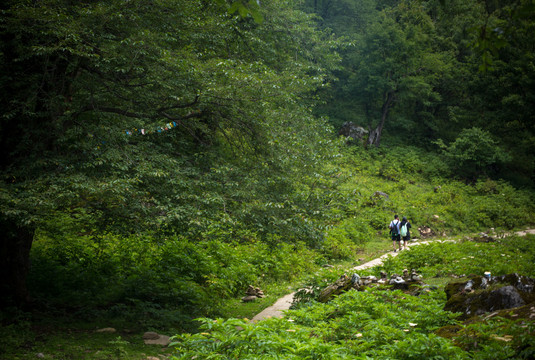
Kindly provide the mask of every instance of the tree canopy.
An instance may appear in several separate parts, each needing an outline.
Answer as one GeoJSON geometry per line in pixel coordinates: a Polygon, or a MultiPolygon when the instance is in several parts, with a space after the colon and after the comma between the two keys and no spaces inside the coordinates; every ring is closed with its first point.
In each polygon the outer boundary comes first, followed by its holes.
{"type": "Polygon", "coordinates": [[[309,0],[305,2],[304,9],[319,15],[318,26],[329,29],[347,42],[342,51],[342,68],[335,71],[338,81],[323,93],[326,102],[317,108],[316,114],[328,116],[335,127],[339,128],[347,120],[370,130],[369,144],[379,144],[384,137],[391,144],[408,143],[436,151],[436,139],[453,142],[467,129],[477,127],[487,131],[513,155],[511,159],[498,175],[515,181],[521,186],[531,186],[534,174],[532,161],[526,158],[526,154],[533,154],[533,88],[532,84],[533,42],[527,34],[534,29],[534,3],[530,0],[514,0],[500,3],[484,0],[462,1],[376,1],[370,2],[309,0]],[[344,8],[341,16],[339,8],[344,8]]]}
{"type": "MultiPolygon", "coordinates": [[[[273,0],[254,7],[252,15],[241,10],[235,15],[233,3],[200,1],[82,2],[51,0],[34,3],[11,1],[4,10],[2,25],[2,95],[1,144],[3,153],[0,213],[2,226],[11,229],[11,235],[2,240],[7,253],[21,253],[11,258],[22,267],[36,226],[58,232],[57,220],[82,233],[158,231],[196,234],[216,219],[247,218],[251,225],[283,233],[281,227],[269,226],[269,216],[253,214],[268,203],[287,203],[284,209],[271,211],[286,213],[305,212],[290,196],[296,178],[318,166],[316,149],[324,147],[328,126],[310,115],[314,91],[328,83],[326,69],[337,65],[337,54],[326,50],[337,46],[326,34],[315,29],[309,15],[291,7],[286,1],[273,0]]],[[[12,278],[16,265],[2,266],[6,278],[12,278]]]]}

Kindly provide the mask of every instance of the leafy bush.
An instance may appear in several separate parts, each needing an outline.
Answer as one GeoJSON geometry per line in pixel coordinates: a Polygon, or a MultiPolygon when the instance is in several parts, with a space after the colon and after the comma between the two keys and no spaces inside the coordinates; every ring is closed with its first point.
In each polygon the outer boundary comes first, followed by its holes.
{"type": "Polygon", "coordinates": [[[180,323],[185,327],[188,320],[196,316],[215,312],[223,300],[243,294],[249,284],[259,286],[267,282],[294,279],[314,266],[314,253],[301,244],[294,245],[283,243],[273,247],[258,241],[243,244],[215,239],[196,243],[180,237],[158,239],[148,236],[120,237],[109,235],[95,240],[88,237],[78,237],[71,240],[42,237],[36,240],[32,253],[32,269],[29,279],[34,295],[49,306],[83,308],[85,312],[96,314],[86,309],[94,307],[104,309],[108,316],[134,319],[154,325],[164,323],[167,317],[167,325],[180,323]]]}
{"type": "MultiPolygon", "coordinates": [[[[406,299],[404,294],[398,291],[390,292],[372,290],[368,292],[349,292],[326,304],[316,304],[301,310],[290,311],[285,319],[269,319],[257,324],[252,324],[244,320],[201,319],[201,333],[178,336],[174,345],[178,349],[174,359],[189,359],[193,356],[208,358],[212,357],[250,359],[256,358],[273,359],[277,358],[294,359],[310,358],[317,359],[393,358],[404,349],[404,341],[411,342],[414,337],[420,339],[441,325],[452,323],[455,315],[442,311],[442,297],[438,294],[430,294],[406,299]]],[[[462,354],[461,350],[435,336],[425,342],[421,339],[420,344],[426,344],[427,348],[419,350],[419,354],[436,354],[446,350],[445,354],[462,354]]]]}
{"type": "Polygon", "coordinates": [[[470,180],[476,180],[479,176],[489,174],[490,167],[500,165],[507,162],[511,159],[510,155],[500,148],[498,142],[492,138],[491,132],[475,127],[470,129],[463,129],[455,141],[446,146],[440,139],[437,143],[442,147],[444,154],[449,162],[450,166],[457,175],[470,180]]]}
{"type": "Polygon", "coordinates": [[[360,217],[353,218],[349,218],[342,221],[337,225],[332,227],[326,232],[325,241],[323,245],[323,251],[326,256],[331,259],[347,259],[354,255],[358,248],[372,239],[374,236],[371,226],[365,222],[365,220],[360,217]]]}

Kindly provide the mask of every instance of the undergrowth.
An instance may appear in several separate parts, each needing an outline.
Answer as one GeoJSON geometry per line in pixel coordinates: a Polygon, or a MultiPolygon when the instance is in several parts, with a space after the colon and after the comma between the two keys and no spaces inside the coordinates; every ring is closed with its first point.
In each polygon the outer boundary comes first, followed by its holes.
{"type": "MultiPolygon", "coordinates": [[[[303,301],[297,309],[288,311],[285,318],[264,320],[259,323],[252,323],[245,319],[199,319],[202,325],[200,333],[177,335],[174,345],[176,350],[173,359],[209,358],[214,359],[412,359],[510,359],[531,359],[535,351],[535,324],[528,318],[514,320],[497,317],[490,321],[461,323],[456,320],[457,314],[443,310],[446,296],[442,289],[421,292],[418,296],[408,295],[398,290],[392,291],[379,288],[369,288],[365,291],[348,291],[326,304],[316,302],[312,297],[303,301]],[[438,336],[438,329],[457,326],[457,336],[448,337],[438,336]]],[[[415,246],[394,258],[390,257],[383,266],[372,268],[360,274],[376,273],[380,271],[401,272],[403,268],[415,268],[426,277],[452,276],[457,277],[472,273],[483,275],[483,271],[493,271],[494,275],[516,272],[529,276],[535,276],[533,264],[535,253],[531,246],[535,236],[520,237],[512,236],[495,242],[481,243],[467,241],[438,243],[415,246]]],[[[306,285],[320,288],[340,275],[341,270],[324,269],[312,274],[306,285]]]]}
{"type": "MultiPolygon", "coordinates": [[[[200,222],[194,236],[190,234],[139,233],[128,236],[108,233],[88,234],[72,228],[61,218],[55,219],[56,233],[38,231],[31,252],[32,265],[28,280],[35,311],[48,315],[49,319],[61,319],[129,329],[138,332],[154,329],[165,329],[175,333],[198,332],[197,317],[248,316],[260,310],[298,281],[311,291],[300,300],[313,308],[315,294],[342,274],[340,268],[322,268],[327,265],[339,263],[355,266],[358,258],[369,259],[380,255],[391,246],[387,225],[394,215],[407,216],[413,225],[412,237],[419,237],[418,228],[428,228],[441,237],[491,230],[502,233],[533,224],[533,192],[516,189],[504,181],[484,179],[469,184],[444,177],[440,158],[414,148],[404,148],[369,150],[354,147],[338,149],[340,153],[325,164],[325,172],[312,187],[300,189],[295,198],[310,206],[305,214],[286,219],[271,219],[275,213],[260,211],[254,213],[268,223],[288,222],[300,228],[299,234],[270,234],[266,230],[248,228],[246,222],[224,215],[225,223],[200,222]],[[267,290],[268,297],[254,304],[241,306],[240,300],[249,284],[267,290]]],[[[385,262],[384,269],[393,273],[413,268],[440,284],[448,277],[488,271],[498,275],[514,269],[532,277],[535,272],[532,247],[524,240],[512,237],[487,244],[462,241],[455,245],[446,243],[417,247],[385,262]]],[[[329,351],[338,356],[354,356],[353,347],[364,354],[359,338],[330,341],[328,328],[334,324],[319,321],[318,328],[301,332],[307,335],[286,345],[312,358],[322,358],[329,351]]],[[[457,356],[457,350],[439,338],[423,338],[423,332],[408,329],[414,336],[383,345],[368,356],[380,358],[387,353],[400,359],[398,351],[408,344],[432,349],[446,347],[440,351],[457,356]]],[[[9,340],[17,331],[26,340],[9,347],[12,354],[25,345],[31,349],[36,332],[31,329],[36,319],[26,315],[23,322],[7,315],[2,320],[2,335],[9,340]]],[[[180,344],[190,353],[208,351],[196,349],[185,337],[180,344]]],[[[362,273],[378,275],[380,268],[375,268],[362,273]]],[[[281,335],[297,335],[285,328],[281,335]]],[[[238,348],[242,345],[227,343],[229,348],[238,348]]],[[[269,205],[285,208],[282,202],[269,205]]],[[[399,331],[388,326],[382,330],[399,331]]],[[[247,204],[256,210],[257,204],[247,204]]]]}

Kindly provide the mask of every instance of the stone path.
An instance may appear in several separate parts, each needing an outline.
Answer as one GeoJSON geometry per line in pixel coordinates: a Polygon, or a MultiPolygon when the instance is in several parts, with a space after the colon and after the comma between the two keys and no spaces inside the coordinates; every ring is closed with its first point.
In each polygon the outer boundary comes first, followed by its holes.
{"type": "MultiPolygon", "coordinates": [[[[268,318],[273,317],[277,317],[281,318],[284,317],[284,311],[289,309],[293,301],[293,297],[295,293],[291,293],[286,295],[275,302],[272,306],[268,307],[253,317],[252,321],[257,321],[268,318]]],[[[384,259],[389,256],[397,256],[400,252],[388,252],[380,257],[353,268],[351,270],[361,270],[373,267],[379,265],[381,265],[384,259]]],[[[409,246],[426,243],[429,243],[427,242],[421,242],[409,244],[407,245],[409,246]]]]}
{"type": "Polygon", "coordinates": [[[520,236],[524,236],[528,234],[535,234],[535,229],[527,229],[527,230],[516,232],[516,234],[520,236]]]}
{"type": "Polygon", "coordinates": [[[265,309],[253,317],[252,321],[258,321],[267,318],[273,317],[277,317],[282,318],[284,315],[284,311],[289,309],[293,300],[294,293],[286,295],[278,300],[271,306],[265,309]]]}
{"type": "MultiPolygon", "coordinates": [[[[293,300],[294,293],[290,293],[279,299],[271,306],[265,309],[253,317],[252,321],[257,321],[272,317],[276,317],[280,318],[284,317],[284,311],[289,309],[293,300]]],[[[375,259],[355,267],[351,268],[351,270],[364,270],[375,266],[382,265],[384,259],[390,256],[396,257],[401,252],[391,252],[391,251],[375,259]]],[[[524,236],[527,234],[535,234],[535,228],[522,231],[516,232],[517,235],[524,236]]],[[[416,242],[410,243],[406,246],[410,247],[416,245],[427,244],[432,241],[420,241],[416,242]]],[[[433,240],[433,242],[452,242],[455,240],[433,240]]]]}

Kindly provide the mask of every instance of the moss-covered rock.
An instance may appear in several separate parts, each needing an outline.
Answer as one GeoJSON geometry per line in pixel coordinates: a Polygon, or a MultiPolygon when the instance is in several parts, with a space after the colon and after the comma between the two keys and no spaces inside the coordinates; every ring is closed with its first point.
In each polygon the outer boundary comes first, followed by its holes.
{"type": "Polygon", "coordinates": [[[444,309],[448,311],[462,313],[461,318],[467,319],[472,316],[500,310],[514,308],[526,305],[535,301],[535,280],[515,273],[501,276],[493,277],[489,279],[479,276],[473,276],[460,280],[456,280],[451,282],[446,285],[445,290],[447,297],[447,301],[444,309]]]}
{"type": "Polygon", "coordinates": [[[534,343],[532,339],[535,335],[532,330],[535,319],[535,303],[531,303],[526,305],[510,309],[499,310],[483,316],[474,316],[466,320],[460,324],[445,326],[435,331],[435,334],[450,340],[456,345],[467,351],[472,351],[476,352],[480,351],[485,347],[494,347],[507,344],[508,349],[522,355],[513,358],[518,359],[532,359],[535,352],[534,343]],[[489,322],[493,319],[492,325],[489,328],[489,322]]]}

